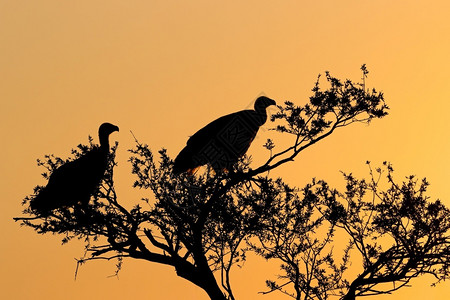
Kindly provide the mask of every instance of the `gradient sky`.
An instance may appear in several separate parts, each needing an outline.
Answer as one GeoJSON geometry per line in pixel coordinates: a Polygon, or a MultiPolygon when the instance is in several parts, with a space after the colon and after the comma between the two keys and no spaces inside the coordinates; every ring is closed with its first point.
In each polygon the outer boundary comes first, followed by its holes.
{"type": "MultiPolygon", "coordinates": [[[[356,1],[178,1],[14,0],[0,0],[0,132],[2,141],[0,183],[4,207],[0,212],[0,221],[2,237],[0,251],[0,290],[3,299],[208,299],[204,291],[176,276],[172,268],[143,261],[126,260],[118,279],[107,277],[115,271],[114,262],[92,262],[82,267],[74,282],[75,258],[83,255],[83,244],[76,241],[61,247],[59,236],[39,236],[29,228],[22,228],[11,219],[21,214],[21,200],[38,184],[45,184],[35,160],[50,152],[65,158],[78,143],[86,143],[88,135],[96,136],[98,126],[106,121],[117,124],[121,130],[110,137],[119,142],[116,182],[120,201],[130,206],[138,202],[139,195],[133,191],[127,149],[133,147],[132,130],[139,140],[149,144],[154,151],[164,147],[173,158],[183,146],[189,135],[217,117],[249,107],[257,96],[262,93],[280,102],[287,100],[300,104],[307,102],[317,75],[327,70],[338,77],[358,80],[361,75],[359,68],[364,62],[370,70],[367,86],[382,90],[391,109],[388,118],[374,121],[370,126],[358,124],[341,130],[307,150],[293,162],[280,168],[276,174],[301,187],[312,177],[324,178],[333,184],[342,183],[339,171],[352,171],[359,176],[368,176],[365,160],[371,160],[375,166],[386,160],[392,162],[398,178],[411,174],[427,178],[431,184],[428,194],[450,206],[449,175],[450,48],[450,1],[356,1]]],[[[257,295],[264,287],[264,279],[273,278],[275,269],[260,259],[251,257],[244,268],[234,273],[235,294],[240,299],[289,299],[280,294],[257,295]]],[[[450,289],[448,282],[431,289],[429,276],[412,280],[412,287],[387,295],[366,299],[447,299],[450,289]]],[[[260,146],[268,136],[277,141],[277,133],[262,130],[249,151],[257,164],[268,157],[260,146]]]]}

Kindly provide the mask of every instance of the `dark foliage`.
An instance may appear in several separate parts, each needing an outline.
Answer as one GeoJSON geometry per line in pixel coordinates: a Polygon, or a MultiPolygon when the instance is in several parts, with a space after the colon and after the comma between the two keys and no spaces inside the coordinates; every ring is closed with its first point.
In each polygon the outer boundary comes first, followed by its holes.
{"type": "Polygon", "coordinates": [[[419,181],[412,175],[398,185],[394,180],[392,166],[386,162],[384,168],[377,168],[375,174],[370,167],[370,180],[357,179],[350,174],[344,174],[346,188],[343,192],[330,188],[326,182],[314,180],[298,193],[290,196],[278,203],[270,223],[270,230],[261,231],[256,242],[251,245],[259,254],[268,259],[280,259],[282,272],[276,280],[266,281],[269,289],[266,293],[279,291],[296,299],[326,299],[334,295],[348,300],[356,297],[390,293],[408,284],[414,278],[420,275],[431,274],[436,278],[436,283],[448,278],[449,268],[450,242],[449,238],[450,220],[449,210],[438,200],[431,202],[425,194],[428,184],[425,179],[419,181]],[[350,261],[354,268],[350,271],[350,261]]]}

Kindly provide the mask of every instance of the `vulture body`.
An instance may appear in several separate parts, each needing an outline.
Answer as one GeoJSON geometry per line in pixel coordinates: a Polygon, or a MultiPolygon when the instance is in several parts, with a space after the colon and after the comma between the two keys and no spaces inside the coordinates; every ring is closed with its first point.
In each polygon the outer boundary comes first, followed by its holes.
{"type": "Polygon", "coordinates": [[[208,164],[213,168],[216,173],[225,170],[229,171],[238,160],[242,156],[246,153],[261,126],[266,122],[267,118],[266,108],[271,105],[276,105],[275,101],[265,96],[261,96],[255,101],[254,110],[245,110],[237,112],[221,117],[205,126],[189,138],[186,145],[181,151],[175,159],[173,169],[173,174],[179,174],[185,172],[192,175],[198,167],[208,164]]]}
{"type": "Polygon", "coordinates": [[[72,161],[66,163],[57,168],[50,176],[48,183],[30,202],[30,208],[37,214],[41,216],[47,216],[51,210],[80,203],[84,206],[88,204],[91,196],[98,188],[105,173],[107,167],[109,150],[109,135],[115,131],[119,131],[118,127],[109,123],[103,123],[99,128],[99,136],[100,146],[95,146],[82,156],[72,161]]]}

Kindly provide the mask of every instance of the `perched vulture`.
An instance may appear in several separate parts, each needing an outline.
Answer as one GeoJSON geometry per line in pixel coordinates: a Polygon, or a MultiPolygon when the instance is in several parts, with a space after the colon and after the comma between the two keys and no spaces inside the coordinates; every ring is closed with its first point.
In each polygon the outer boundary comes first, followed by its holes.
{"type": "Polygon", "coordinates": [[[87,206],[91,196],[97,189],[106,171],[110,147],[109,144],[109,135],[115,131],[119,131],[118,127],[109,123],[103,123],[99,128],[99,136],[100,146],[95,146],[81,157],[72,161],[66,163],[57,168],[50,176],[48,183],[30,202],[30,208],[37,214],[41,216],[47,216],[51,210],[80,203],[87,206]]]}
{"type": "Polygon", "coordinates": [[[198,167],[207,164],[211,166],[216,173],[225,170],[230,171],[239,158],[246,153],[257,133],[259,129],[266,121],[267,117],[266,108],[272,105],[276,105],[275,101],[265,96],[261,96],[255,101],[254,110],[245,110],[233,113],[222,117],[210,123],[198,131],[188,139],[187,144],[181,151],[175,159],[173,169],[173,174],[179,174],[185,172],[192,175],[198,167]]]}

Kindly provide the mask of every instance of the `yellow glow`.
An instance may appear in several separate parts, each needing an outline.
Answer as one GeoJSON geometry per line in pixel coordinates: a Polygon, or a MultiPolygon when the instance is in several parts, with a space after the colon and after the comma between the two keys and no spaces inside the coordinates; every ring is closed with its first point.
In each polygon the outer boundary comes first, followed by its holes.
{"type": "MultiPolygon", "coordinates": [[[[338,184],[342,181],[339,170],[351,171],[360,176],[367,176],[366,159],[378,164],[385,160],[392,161],[398,178],[412,173],[431,181],[430,194],[450,206],[449,112],[450,108],[450,42],[449,1],[333,1],[139,1],[60,1],[0,0],[0,78],[1,186],[3,207],[0,213],[2,236],[0,251],[0,280],[3,299],[208,299],[203,291],[177,276],[172,268],[140,261],[126,261],[118,279],[106,277],[114,273],[114,263],[89,263],[81,268],[78,279],[74,282],[75,258],[83,255],[83,244],[74,242],[62,247],[58,236],[39,236],[28,228],[21,228],[11,220],[21,212],[21,201],[35,185],[45,183],[34,160],[50,152],[65,158],[77,144],[86,142],[88,134],[96,137],[97,127],[103,122],[117,124],[121,130],[111,138],[120,142],[117,157],[119,165],[115,174],[119,196],[127,204],[137,203],[139,198],[131,187],[133,180],[127,159],[134,140],[129,130],[156,151],[165,146],[173,158],[195,131],[220,116],[249,107],[254,99],[262,93],[280,102],[290,100],[300,104],[306,103],[318,73],[328,70],[337,77],[360,78],[359,65],[366,63],[370,71],[367,86],[382,90],[391,109],[389,116],[368,126],[357,125],[341,130],[306,151],[294,161],[275,172],[301,187],[313,176],[338,184]]],[[[256,293],[265,289],[264,279],[274,278],[275,267],[252,257],[242,270],[236,270],[234,281],[237,299],[288,299],[280,294],[263,296],[256,293]]],[[[429,288],[430,278],[422,277],[413,281],[411,287],[375,299],[447,299],[450,291],[448,282],[429,288]]],[[[255,162],[263,162],[269,153],[261,147],[268,136],[277,142],[277,134],[263,129],[254,141],[249,151],[255,162]]]]}

